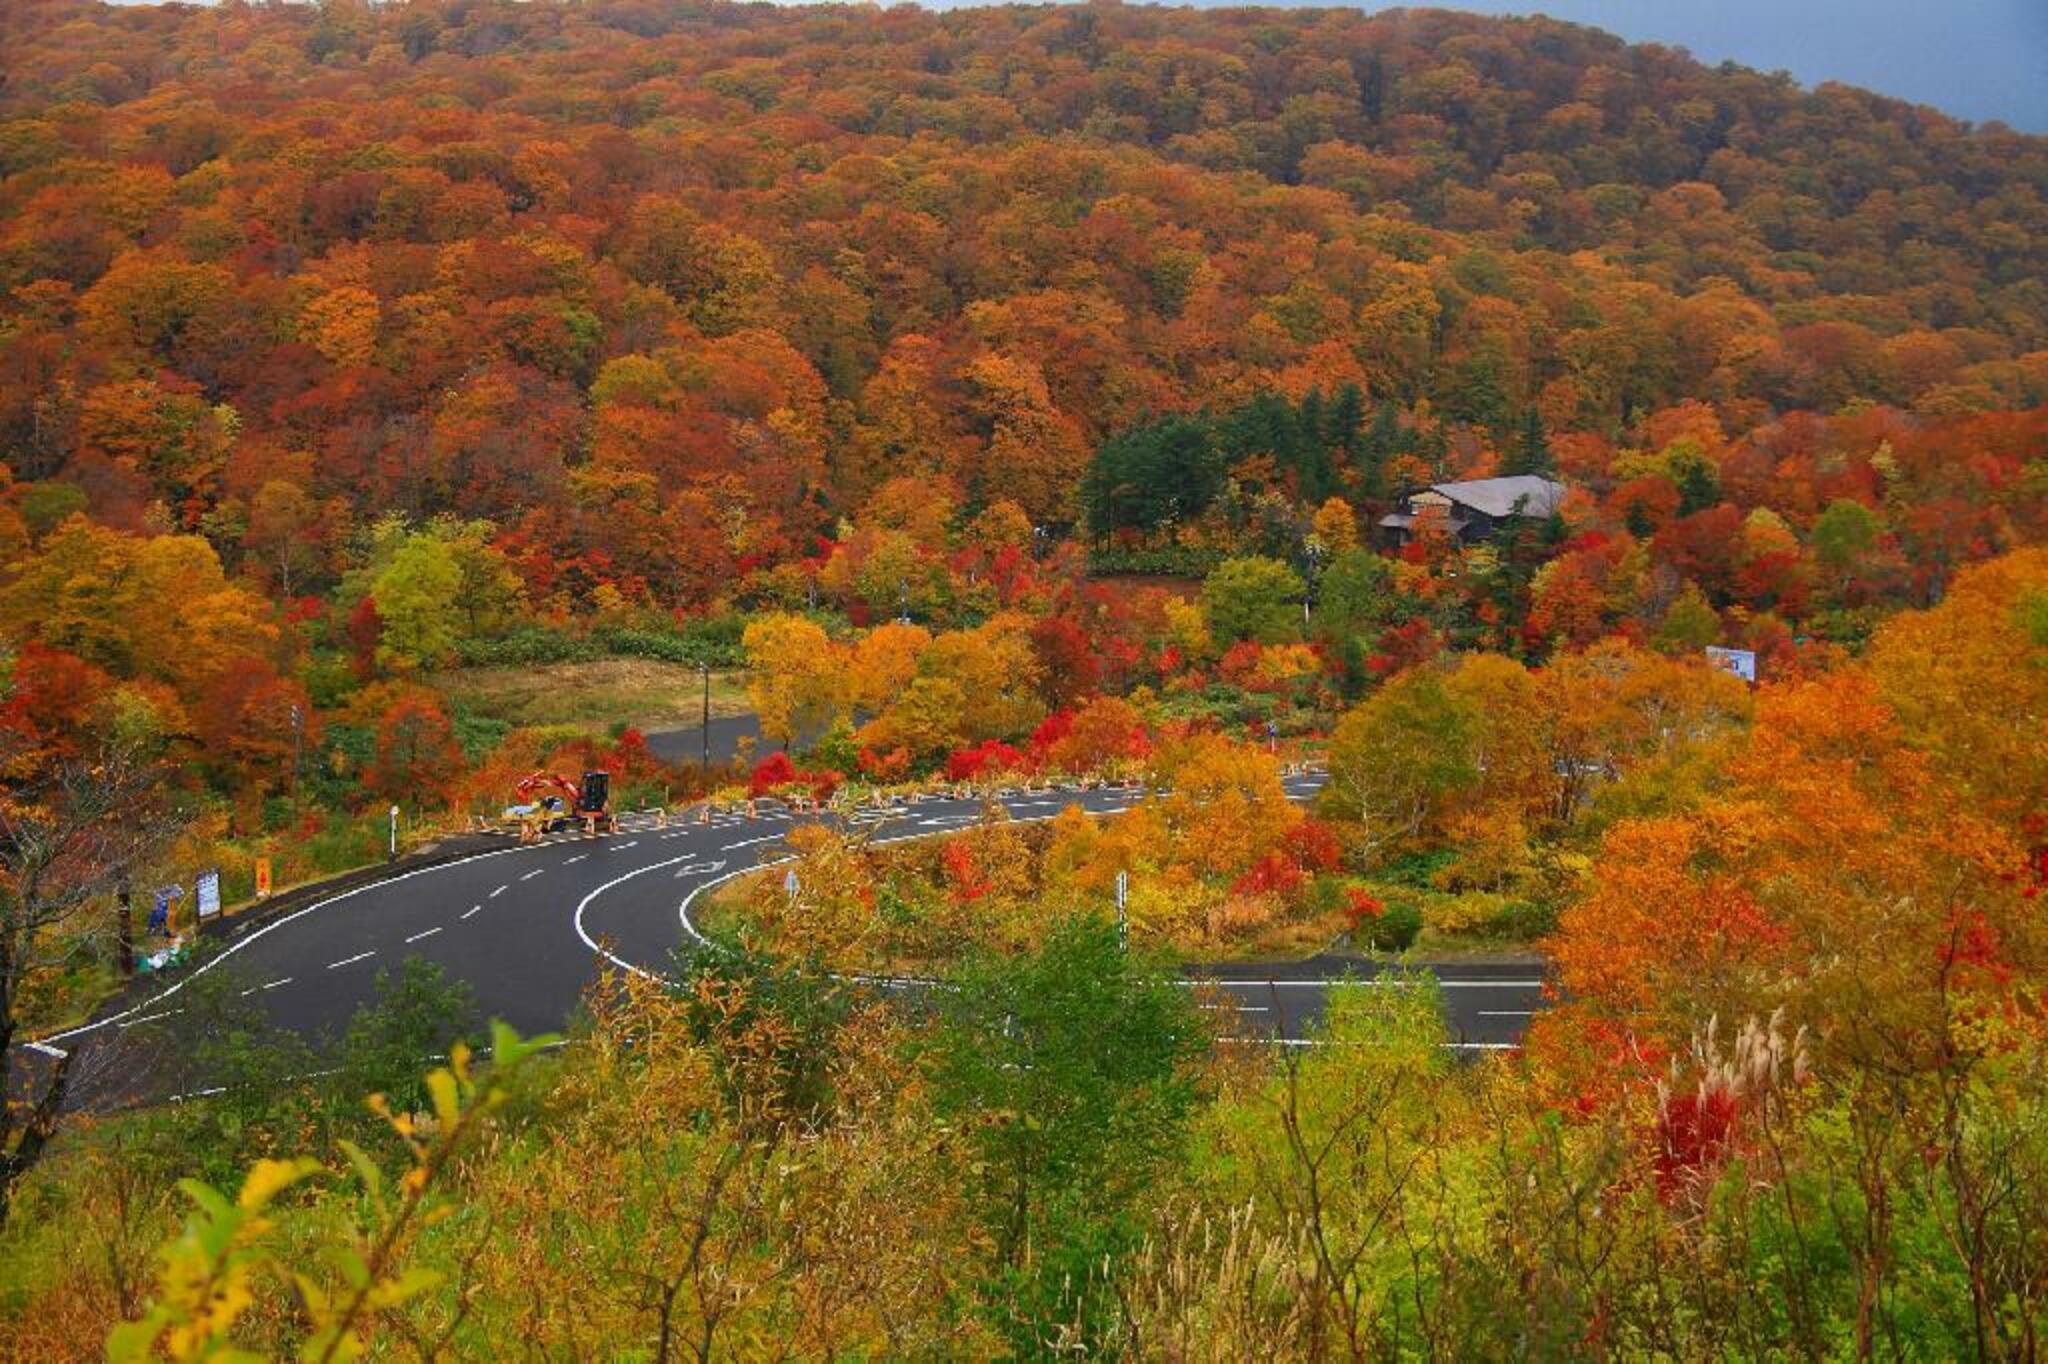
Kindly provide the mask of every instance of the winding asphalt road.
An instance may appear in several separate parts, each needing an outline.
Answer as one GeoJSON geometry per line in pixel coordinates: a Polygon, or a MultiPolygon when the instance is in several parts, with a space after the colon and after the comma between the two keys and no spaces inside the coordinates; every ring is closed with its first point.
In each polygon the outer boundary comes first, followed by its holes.
{"type": "MultiPolygon", "coordinates": [[[[560,1029],[606,963],[658,976],[669,968],[673,950],[696,937],[692,903],[719,882],[784,857],[783,836],[794,822],[810,818],[764,803],[761,814],[664,825],[651,816],[623,816],[619,832],[601,837],[562,835],[534,845],[513,845],[422,868],[351,890],[233,933],[205,971],[231,966],[276,1022],[305,1033],[338,1032],[373,991],[376,974],[414,955],[433,960],[473,987],[481,1010],[527,1033],[560,1029]]],[[[1376,964],[1335,957],[1276,966],[1232,964],[1191,972],[1190,983],[1208,983],[1204,1006],[1224,1014],[1218,1034],[1304,1045],[1335,979],[1378,975],[1376,964]]],[[[1452,1045],[1468,1052],[1511,1047],[1543,1000],[1542,972],[1529,964],[1444,964],[1428,965],[1441,985],[1452,1045]]],[[[984,812],[981,800],[933,798],[854,814],[855,823],[878,825],[879,840],[932,836],[975,823],[984,812]]],[[[37,1044],[47,1058],[57,1050],[117,1046],[123,1031],[178,1010],[180,982],[138,1004],[37,1044]]],[[[1104,815],[1126,808],[1141,795],[1130,788],[1009,793],[1002,802],[1016,819],[1049,818],[1071,803],[1104,815]]],[[[1312,772],[1287,780],[1291,796],[1310,797],[1324,778],[1312,772]]]]}

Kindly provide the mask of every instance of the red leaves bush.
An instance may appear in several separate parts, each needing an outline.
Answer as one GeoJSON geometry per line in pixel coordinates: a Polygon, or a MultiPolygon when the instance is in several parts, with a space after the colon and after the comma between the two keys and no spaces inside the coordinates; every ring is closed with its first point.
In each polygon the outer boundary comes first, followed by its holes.
{"type": "Polygon", "coordinates": [[[1743,1109],[1743,1096],[1728,1086],[1708,1083],[1689,1094],[1668,1098],[1662,1105],[1659,1116],[1654,1166],[1659,1189],[1667,1198],[1681,1192],[1720,1164],[1732,1147],[1743,1109]]]}
{"type": "Polygon", "coordinates": [[[1288,853],[1277,849],[1266,853],[1232,885],[1233,892],[1242,895],[1273,895],[1288,897],[1299,891],[1308,879],[1307,875],[1288,853]]]}
{"type": "Polygon", "coordinates": [[[1034,761],[1042,764],[1051,748],[1072,733],[1074,718],[1072,710],[1061,709],[1052,713],[1036,727],[1027,742],[1028,749],[1034,761]]]}
{"type": "Polygon", "coordinates": [[[1385,903],[1364,889],[1355,887],[1347,890],[1345,910],[1351,930],[1355,931],[1368,921],[1380,918],[1386,911],[1385,903]]]}
{"type": "Polygon", "coordinates": [[[876,784],[887,784],[899,781],[908,776],[912,763],[912,756],[907,748],[900,746],[881,753],[871,748],[863,749],[857,757],[861,772],[876,784]]]}
{"type": "Polygon", "coordinates": [[[778,751],[760,763],[751,776],[748,789],[751,799],[792,787],[807,787],[814,798],[822,802],[830,797],[842,780],[842,774],[829,770],[804,771],[796,767],[787,753],[778,751]]]}
{"type": "Polygon", "coordinates": [[[946,771],[948,778],[955,781],[970,780],[988,774],[1023,771],[1027,766],[1025,755],[1011,745],[995,740],[987,740],[979,745],[956,751],[947,758],[946,771]]]}
{"type": "Polygon", "coordinates": [[[1328,823],[1314,818],[1306,818],[1289,830],[1282,840],[1282,848],[1303,869],[1312,873],[1332,872],[1338,869],[1342,861],[1342,849],[1335,831],[1328,823]]]}
{"type": "Polygon", "coordinates": [[[957,902],[966,903],[982,898],[993,889],[994,882],[980,867],[970,846],[963,840],[955,840],[947,843],[942,849],[941,858],[952,896],[957,902]]]}

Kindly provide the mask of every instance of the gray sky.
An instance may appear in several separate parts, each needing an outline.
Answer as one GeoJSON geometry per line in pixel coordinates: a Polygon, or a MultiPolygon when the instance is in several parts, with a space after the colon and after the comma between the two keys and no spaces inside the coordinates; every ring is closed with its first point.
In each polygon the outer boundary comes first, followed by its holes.
{"type": "Polygon", "coordinates": [[[1704,63],[1731,60],[1766,71],[1785,69],[1809,86],[1828,79],[1847,82],[1975,120],[2000,119],[2025,132],[2048,133],[2048,0],[1525,0],[1521,3],[1468,0],[1448,7],[1493,14],[1539,13],[1608,30],[1630,40],[1683,46],[1704,63]]]}

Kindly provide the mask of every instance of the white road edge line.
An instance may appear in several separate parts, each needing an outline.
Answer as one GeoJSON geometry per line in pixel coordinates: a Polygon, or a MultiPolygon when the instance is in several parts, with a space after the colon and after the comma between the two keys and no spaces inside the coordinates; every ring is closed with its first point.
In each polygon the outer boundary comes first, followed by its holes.
{"type": "Polygon", "coordinates": [[[521,845],[489,850],[451,861],[418,868],[393,877],[366,883],[317,901],[260,927],[231,943],[217,955],[159,993],[121,1012],[63,1031],[42,1040],[47,1044],[111,1026],[128,1026],[123,1020],[150,1021],[136,1016],[178,992],[193,980],[252,943],[306,915],[366,892],[390,886],[399,882],[488,859],[528,852],[541,845],[521,845]]]}
{"type": "MultiPolygon", "coordinates": [[[[1368,1044],[1357,1042],[1341,1043],[1320,1039],[1244,1036],[1217,1037],[1218,1042],[1302,1048],[1334,1046],[1360,1047],[1368,1044]]],[[[1439,1044],[1442,1048],[1455,1050],[1498,1051],[1519,1050],[1520,1042],[1447,1042],[1439,1044]]]]}
{"type": "MultiPolygon", "coordinates": [[[[626,971],[650,980],[659,980],[664,978],[618,956],[598,943],[585,928],[584,915],[589,905],[601,895],[616,886],[652,871],[660,870],[690,860],[693,854],[685,854],[644,866],[618,876],[594,889],[579,901],[572,917],[572,925],[576,934],[590,951],[626,971]]],[[[707,942],[684,915],[684,925],[700,943],[707,942]]],[[[749,871],[753,868],[744,868],[739,871],[749,871]]]]}
{"type": "MultiPolygon", "coordinates": [[[[1214,985],[1227,989],[1261,990],[1270,989],[1322,989],[1339,984],[1366,986],[1408,986],[1410,981],[1376,976],[1349,979],[1340,976],[1321,980],[1255,979],[1237,979],[1206,977],[1189,978],[1195,983],[1214,985]]],[[[1548,983],[1542,980],[1485,980],[1439,979],[1435,983],[1442,988],[1481,989],[1541,989],[1548,983]]]]}

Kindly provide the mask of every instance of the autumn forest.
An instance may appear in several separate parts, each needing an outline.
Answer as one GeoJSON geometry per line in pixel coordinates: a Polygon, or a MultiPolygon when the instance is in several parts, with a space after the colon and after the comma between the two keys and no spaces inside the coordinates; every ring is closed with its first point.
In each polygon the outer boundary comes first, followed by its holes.
{"type": "Polygon", "coordinates": [[[1435,10],[777,6],[705,0],[440,0],[134,5],[18,0],[0,18],[0,1358],[838,1358],[2032,1358],[2048,1344],[2048,138],[1560,24],[1435,10]],[[460,965],[394,964],[344,1030],[300,1037],[218,951],[272,894],[550,830],[522,777],[606,773],[614,809],[663,822],[794,815],[769,871],[723,885],[665,973],[599,971],[553,1037],[494,1032],[460,965]],[[1313,1026],[1277,1046],[1182,971],[1304,959],[1342,962],[1313,1026]],[[147,997],[165,975],[187,992],[132,1043],[162,1079],[141,1101],[107,1101],[51,1042],[147,997]],[[1445,1021],[1458,962],[1514,964],[1544,988],[1510,1043],[1465,1045],[1445,1021]],[[980,802],[947,836],[884,840],[851,816],[919,798],[980,802]],[[1003,792],[1127,789],[1111,810],[1013,817],[1003,792]],[[166,895],[204,869],[218,880],[228,933],[166,895]]]}

